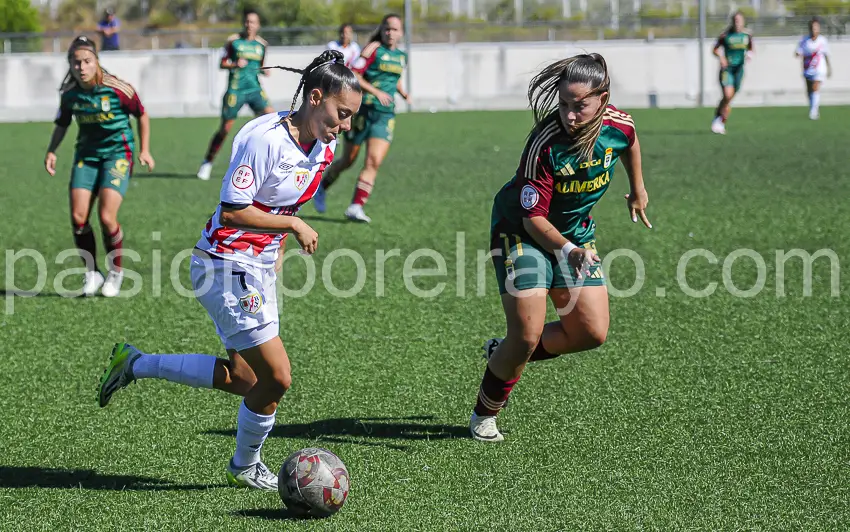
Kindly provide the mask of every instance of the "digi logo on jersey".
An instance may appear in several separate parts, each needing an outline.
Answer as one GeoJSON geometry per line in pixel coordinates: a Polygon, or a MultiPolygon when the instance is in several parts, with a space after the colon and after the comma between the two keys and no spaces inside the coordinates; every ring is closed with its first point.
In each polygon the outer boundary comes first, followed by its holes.
{"type": "Polygon", "coordinates": [[[233,173],[231,179],[233,186],[241,190],[249,188],[254,182],[254,176],[252,168],[247,165],[240,165],[233,173]]]}

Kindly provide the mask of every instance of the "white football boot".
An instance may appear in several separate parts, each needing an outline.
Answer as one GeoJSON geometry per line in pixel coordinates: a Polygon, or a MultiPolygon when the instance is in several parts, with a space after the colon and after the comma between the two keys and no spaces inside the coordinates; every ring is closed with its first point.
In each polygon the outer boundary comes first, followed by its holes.
{"type": "Polygon", "coordinates": [[[85,297],[94,296],[103,285],[105,281],[104,277],[100,271],[87,271],[85,274],[85,278],[82,293],[85,297]]]}
{"type": "Polygon", "coordinates": [[[204,161],[201,165],[197,174],[197,178],[205,181],[210,179],[213,166],[213,162],[208,162],[204,161]]]}
{"type": "Polygon", "coordinates": [[[489,443],[502,442],[505,438],[499,431],[496,425],[496,416],[479,416],[473,411],[470,421],[470,430],[472,437],[476,440],[489,443]]]}
{"type": "Polygon", "coordinates": [[[809,114],[809,119],[812,120],[818,120],[819,118],[819,111],[817,110],[811,110],[809,114]]]}
{"type": "Polygon", "coordinates": [[[269,491],[278,491],[278,477],[273,473],[261,462],[252,465],[242,469],[236,468],[231,458],[227,466],[226,473],[227,480],[229,485],[239,487],[245,487],[269,491]]]}
{"type": "Polygon", "coordinates": [[[326,192],[323,186],[320,184],[316,191],[315,196],[314,194],[313,199],[315,210],[319,213],[326,213],[326,192]]]}
{"type": "Polygon", "coordinates": [[[719,117],[712,122],[711,131],[717,134],[726,134],[725,125],[719,117]]]}
{"type": "Polygon", "coordinates": [[[124,276],[123,271],[118,271],[110,270],[102,287],[101,292],[104,297],[116,297],[119,295],[124,276]]]}
{"type": "Polygon", "coordinates": [[[344,215],[348,219],[352,221],[367,223],[371,223],[371,220],[365,213],[362,205],[356,204],[351,204],[346,210],[344,215]]]}

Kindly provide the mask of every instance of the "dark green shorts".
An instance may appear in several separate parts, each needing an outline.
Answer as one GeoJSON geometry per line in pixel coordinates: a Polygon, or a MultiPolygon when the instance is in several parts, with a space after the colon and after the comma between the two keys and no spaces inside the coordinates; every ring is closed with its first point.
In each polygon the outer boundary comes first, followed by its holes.
{"type": "MultiPolygon", "coordinates": [[[[544,251],[530,238],[523,238],[518,235],[493,232],[491,236],[491,252],[500,294],[511,293],[536,288],[544,288],[548,290],[555,288],[568,288],[592,286],[604,286],[605,282],[601,264],[594,265],[588,274],[577,280],[566,263],[558,263],[555,255],[544,251]]],[[[581,245],[582,247],[595,250],[595,239],[581,245]]]]}
{"type": "Polygon", "coordinates": [[[345,134],[345,140],[355,145],[359,145],[368,139],[373,138],[377,138],[391,143],[393,138],[393,132],[395,124],[395,117],[394,113],[378,111],[366,106],[362,106],[352,120],[352,129],[345,134]]]}
{"type": "Polygon", "coordinates": [[[228,91],[223,95],[221,117],[224,120],[233,120],[237,118],[239,112],[243,106],[248,105],[255,115],[263,114],[266,108],[270,106],[268,100],[264,91],[261,90],[252,92],[234,92],[228,91]]]}
{"type": "Polygon", "coordinates": [[[71,176],[70,188],[80,188],[95,192],[101,189],[110,188],[117,191],[123,196],[125,195],[133,169],[133,161],[117,154],[116,156],[100,159],[78,159],[74,165],[71,176]]]}
{"type": "Polygon", "coordinates": [[[744,65],[739,66],[731,66],[720,70],[719,78],[720,84],[722,88],[729,87],[733,87],[736,93],[738,92],[741,86],[744,75],[744,65]]]}

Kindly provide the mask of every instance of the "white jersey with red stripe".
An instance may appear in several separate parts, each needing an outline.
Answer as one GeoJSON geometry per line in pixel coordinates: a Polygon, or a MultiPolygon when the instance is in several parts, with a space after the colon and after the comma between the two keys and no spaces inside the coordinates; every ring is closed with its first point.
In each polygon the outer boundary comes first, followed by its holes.
{"type": "Polygon", "coordinates": [[[219,221],[222,207],[253,206],[271,214],[293,216],[315,193],[321,181],[323,172],[332,161],[336,144],[335,140],[328,144],[315,140],[307,153],[293,138],[284,119],[288,111],[261,116],[247,123],[234,138],[230,165],[222,181],[220,203],[206,225],[196,247],[212,255],[241,263],[265,268],[273,266],[284,235],[255,233],[222,226],[219,221]]]}
{"type": "Polygon", "coordinates": [[[809,79],[817,79],[821,80],[825,77],[826,73],[825,55],[829,53],[829,47],[827,39],[823,35],[819,35],[815,40],[808,36],[804,36],[799,43],[796,51],[803,57],[803,64],[804,76],[809,79]]]}
{"type": "Polygon", "coordinates": [[[353,62],[361,55],[361,48],[356,42],[352,42],[347,46],[343,46],[337,41],[332,41],[327,44],[327,48],[331,50],[336,50],[342,52],[344,56],[345,66],[352,68],[353,62]]]}

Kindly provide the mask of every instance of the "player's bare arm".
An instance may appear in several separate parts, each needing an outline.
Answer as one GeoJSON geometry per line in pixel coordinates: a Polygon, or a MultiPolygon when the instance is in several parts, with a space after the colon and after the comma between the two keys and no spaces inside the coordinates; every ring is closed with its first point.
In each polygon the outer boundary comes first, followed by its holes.
{"type": "Polygon", "coordinates": [[[45,158],[45,169],[51,176],[55,176],[55,166],[57,158],[55,153],[62,141],[67,131],[67,127],[56,126],[53,131],[49,144],[45,158]]]}
{"type": "Polygon", "coordinates": [[[318,235],[304,220],[296,216],[274,215],[263,211],[253,206],[247,206],[243,208],[230,208],[223,205],[219,222],[223,226],[259,234],[275,234],[292,233],[306,253],[312,253],[316,252],[318,235]]]}
{"type": "Polygon", "coordinates": [[[643,180],[640,147],[636,132],[633,145],[620,156],[628,176],[630,185],[630,193],[625,196],[630,217],[633,222],[637,222],[638,216],[646,227],[653,228],[647,217],[645,211],[648,204],[648,197],[643,180]]]}
{"type": "Polygon", "coordinates": [[[561,234],[545,216],[535,216],[523,219],[523,227],[535,241],[539,245],[544,249],[558,251],[567,257],[570,265],[574,270],[577,277],[582,278],[581,271],[594,264],[598,263],[600,259],[596,253],[589,249],[578,247],[561,234]]]}
{"type": "Polygon", "coordinates": [[[147,167],[149,172],[154,170],[155,162],[150,152],[150,122],[149,115],[145,112],[138,118],[138,122],[140,142],[140,151],[138,157],[140,164],[147,167]]]}
{"type": "Polygon", "coordinates": [[[402,85],[401,80],[397,83],[396,89],[398,93],[405,101],[409,102],[411,101],[409,93],[405,92],[402,85]]]}

